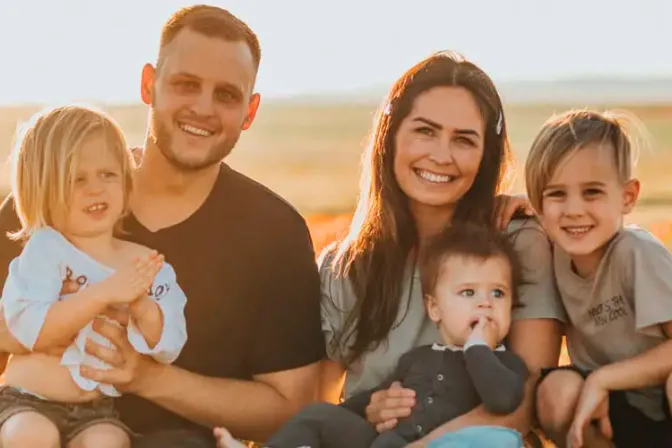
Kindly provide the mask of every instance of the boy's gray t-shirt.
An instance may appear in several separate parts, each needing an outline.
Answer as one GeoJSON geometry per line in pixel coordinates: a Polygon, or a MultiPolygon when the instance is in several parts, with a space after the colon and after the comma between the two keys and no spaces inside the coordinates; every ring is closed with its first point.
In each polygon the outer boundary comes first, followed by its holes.
{"type": "MultiPolygon", "coordinates": [[[[386,340],[374,350],[368,352],[348,367],[345,385],[345,397],[377,386],[390,374],[403,354],[418,346],[442,342],[436,325],[426,314],[420,280],[420,271],[409,264],[403,282],[401,303],[397,318],[386,340]]],[[[508,230],[520,259],[527,284],[520,287],[520,300],[523,306],[514,310],[513,319],[551,318],[565,322],[565,316],[554,282],[550,244],[544,232],[534,219],[513,221],[508,230]]],[[[322,296],[322,326],[329,358],[341,364],[350,342],[334,347],[335,336],[343,330],[348,314],[354,307],[356,299],[350,280],[337,275],[332,265],[333,258],[328,251],[320,260],[322,296]]]]}
{"type": "MultiPolygon", "coordinates": [[[[643,229],[634,226],[624,228],[610,242],[595,274],[589,278],[582,278],[573,271],[569,255],[556,245],[554,249],[554,267],[558,286],[569,320],[567,331],[568,350],[573,364],[583,369],[593,370],[605,365],[636,356],[666,341],[667,337],[661,325],[672,320],[672,256],[659,240],[643,229]]],[[[663,420],[663,390],[659,387],[626,393],[628,401],[652,419],[663,420]]]]}

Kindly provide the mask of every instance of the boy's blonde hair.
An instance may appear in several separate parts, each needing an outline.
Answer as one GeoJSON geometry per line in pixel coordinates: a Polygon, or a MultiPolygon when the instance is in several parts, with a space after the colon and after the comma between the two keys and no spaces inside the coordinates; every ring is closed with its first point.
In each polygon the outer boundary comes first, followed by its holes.
{"type": "Polygon", "coordinates": [[[631,179],[637,153],[635,142],[630,128],[634,126],[644,133],[643,125],[631,114],[613,111],[601,112],[586,110],[569,110],[546,121],[533,143],[525,163],[525,177],[527,193],[531,203],[537,212],[542,212],[542,194],[561,163],[569,156],[582,148],[591,145],[610,145],[613,150],[613,156],[619,180],[624,183],[631,179]]]}
{"type": "Polygon", "coordinates": [[[53,226],[54,216],[57,210],[62,207],[68,208],[82,144],[91,137],[102,136],[106,144],[107,150],[112,152],[121,165],[121,174],[124,193],[124,213],[127,212],[129,195],[132,188],[132,173],[135,163],[127,145],[122,131],[112,118],[102,112],[84,106],[66,105],[38,112],[18,131],[13,155],[12,190],[16,210],[22,226],[21,230],[9,236],[15,239],[26,239],[40,227],[53,226]]]}

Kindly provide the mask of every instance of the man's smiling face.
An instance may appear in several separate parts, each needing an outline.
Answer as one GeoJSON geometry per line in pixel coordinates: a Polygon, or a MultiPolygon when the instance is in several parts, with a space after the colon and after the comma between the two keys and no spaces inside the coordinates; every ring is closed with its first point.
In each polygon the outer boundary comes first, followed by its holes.
{"type": "Polygon", "coordinates": [[[250,126],[258,105],[258,95],[253,94],[257,69],[249,46],[242,40],[229,41],[219,37],[211,37],[185,28],[163,49],[157,69],[143,71],[143,84],[151,94],[150,135],[164,156],[176,167],[183,170],[192,171],[203,169],[218,163],[230,153],[239,138],[241,131],[250,126]]]}

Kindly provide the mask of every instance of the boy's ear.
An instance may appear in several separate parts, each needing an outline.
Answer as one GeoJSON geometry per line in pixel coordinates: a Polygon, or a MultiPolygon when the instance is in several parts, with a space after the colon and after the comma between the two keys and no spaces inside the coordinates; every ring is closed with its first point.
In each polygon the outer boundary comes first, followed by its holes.
{"type": "Polygon", "coordinates": [[[640,191],[640,184],[639,180],[633,178],[625,183],[623,191],[623,214],[629,214],[633,210],[637,202],[640,191]]]}
{"type": "Polygon", "coordinates": [[[433,322],[439,323],[441,319],[440,312],[438,308],[436,300],[433,296],[429,294],[424,295],[425,304],[427,311],[428,315],[433,322]]]}

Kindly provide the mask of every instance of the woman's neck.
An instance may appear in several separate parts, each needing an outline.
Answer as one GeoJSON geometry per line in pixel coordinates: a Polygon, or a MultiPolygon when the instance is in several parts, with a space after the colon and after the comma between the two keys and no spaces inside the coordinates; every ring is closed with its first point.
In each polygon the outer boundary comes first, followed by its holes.
{"type": "Polygon", "coordinates": [[[411,211],[414,218],[420,244],[425,241],[437,235],[450,226],[454,210],[454,207],[436,207],[424,205],[411,204],[411,211]]]}

